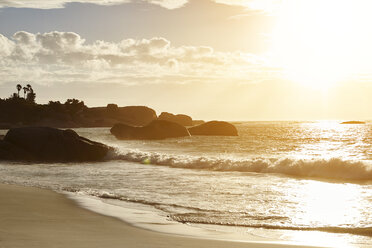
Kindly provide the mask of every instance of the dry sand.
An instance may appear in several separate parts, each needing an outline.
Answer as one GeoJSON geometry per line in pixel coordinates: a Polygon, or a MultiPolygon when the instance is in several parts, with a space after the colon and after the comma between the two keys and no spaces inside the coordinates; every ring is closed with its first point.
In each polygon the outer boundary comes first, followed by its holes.
{"type": "MultiPolygon", "coordinates": [[[[241,242],[220,241],[195,238],[184,237],[159,233],[145,230],[133,227],[117,219],[97,214],[85,209],[78,207],[76,203],[62,195],[48,190],[10,185],[4,185],[0,184],[0,248],[31,248],[35,247],[40,248],[56,248],[60,247],[69,248],[97,248],[113,248],[120,247],[137,248],[144,247],[149,248],[166,247],[189,248],[208,247],[218,248],[233,247],[237,248],[244,247],[288,247],[288,245],[269,243],[241,242]]],[[[306,247],[304,246],[290,246],[293,247],[306,247]]]]}

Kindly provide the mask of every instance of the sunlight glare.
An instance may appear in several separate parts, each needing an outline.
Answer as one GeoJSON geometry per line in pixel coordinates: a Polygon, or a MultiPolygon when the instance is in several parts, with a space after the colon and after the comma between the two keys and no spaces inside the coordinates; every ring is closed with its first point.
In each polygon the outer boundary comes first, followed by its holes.
{"type": "Polygon", "coordinates": [[[354,74],[368,69],[370,63],[368,57],[372,54],[370,46],[372,39],[372,30],[369,26],[372,21],[372,15],[369,14],[372,7],[372,1],[362,0],[314,0],[310,1],[302,0],[290,0],[284,1],[277,13],[278,17],[276,27],[270,36],[271,48],[269,54],[272,56],[274,63],[283,68],[287,77],[292,80],[302,84],[317,88],[330,88],[333,84],[346,80],[354,74]]]}

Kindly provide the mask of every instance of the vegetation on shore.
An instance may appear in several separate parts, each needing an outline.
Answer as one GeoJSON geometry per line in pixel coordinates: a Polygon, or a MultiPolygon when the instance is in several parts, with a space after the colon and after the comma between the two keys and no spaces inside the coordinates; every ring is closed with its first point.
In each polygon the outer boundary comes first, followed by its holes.
{"type": "Polygon", "coordinates": [[[76,99],[67,99],[65,103],[62,103],[58,101],[51,101],[47,104],[38,104],[35,102],[36,94],[30,85],[23,87],[19,83],[16,87],[18,93],[13,93],[9,98],[1,99],[0,97],[0,123],[4,126],[14,126],[31,125],[47,119],[52,120],[68,121],[73,119],[87,107],[84,102],[76,99]]]}

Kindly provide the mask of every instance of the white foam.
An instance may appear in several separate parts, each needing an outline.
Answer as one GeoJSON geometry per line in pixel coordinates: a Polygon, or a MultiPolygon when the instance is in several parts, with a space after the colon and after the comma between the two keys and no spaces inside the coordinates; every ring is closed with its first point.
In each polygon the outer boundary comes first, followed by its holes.
{"type": "Polygon", "coordinates": [[[159,165],[180,168],[198,169],[218,171],[234,171],[245,172],[268,173],[276,173],[299,177],[308,177],[328,179],[347,180],[359,180],[368,181],[372,180],[372,164],[366,161],[348,161],[337,158],[327,159],[316,159],[306,160],[286,158],[282,159],[268,159],[256,158],[238,159],[228,158],[206,157],[197,157],[182,155],[171,155],[152,152],[144,152],[136,150],[125,152],[119,152],[117,150],[109,156],[108,159],[124,160],[134,162],[145,163],[149,163],[153,165],[159,165]]]}

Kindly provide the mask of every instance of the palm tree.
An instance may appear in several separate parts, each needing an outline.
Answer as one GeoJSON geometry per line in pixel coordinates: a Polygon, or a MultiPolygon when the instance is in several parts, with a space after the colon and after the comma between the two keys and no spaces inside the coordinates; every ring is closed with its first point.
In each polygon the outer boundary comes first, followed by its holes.
{"type": "Polygon", "coordinates": [[[28,90],[27,96],[26,100],[32,103],[35,103],[36,94],[34,92],[31,85],[30,84],[26,84],[28,85],[26,86],[28,90]]]}
{"type": "Polygon", "coordinates": [[[25,86],[28,88],[28,92],[29,90],[32,94],[33,92],[33,90],[31,85],[29,84],[28,84],[25,86]]]}
{"type": "Polygon", "coordinates": [[[26,98],[26,94],[29,89],[27,87],[23,87],[24,93],[24,98],[26,98]]]}
{"type": "Polygon", "coordinates": [[[23,87],[19,84],[17,84],[16,89],[17,87],[18,95],[18,99],[19,97],[19,93],[22,88],[23,87]]]}

